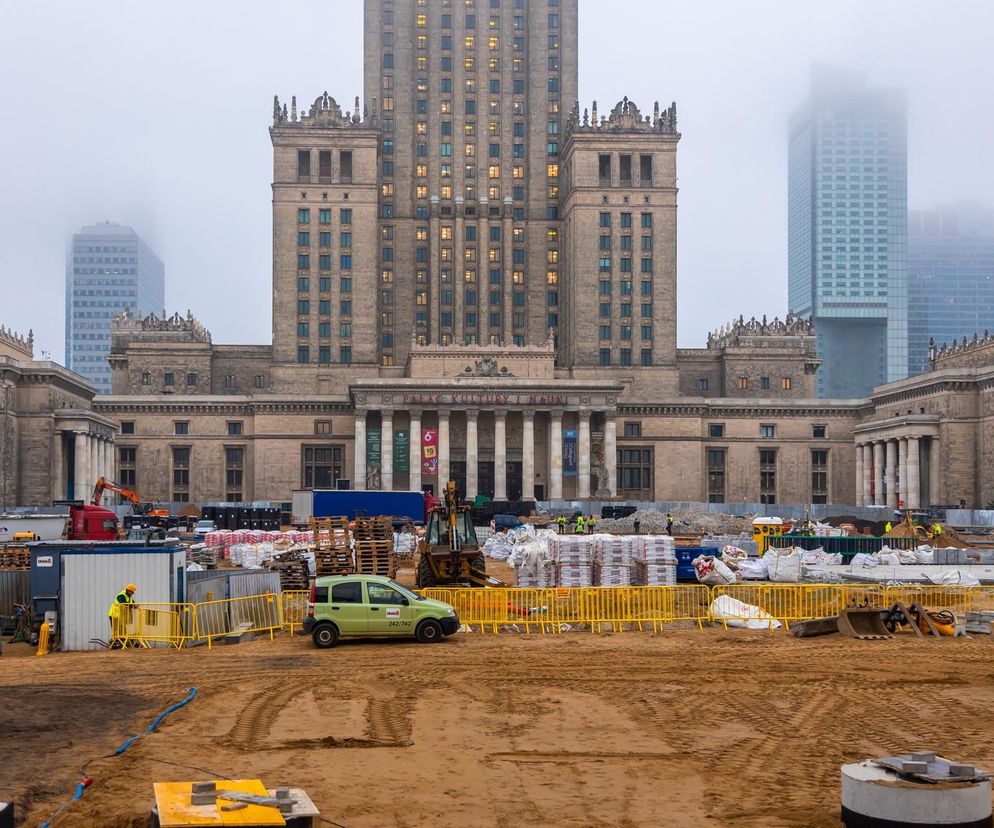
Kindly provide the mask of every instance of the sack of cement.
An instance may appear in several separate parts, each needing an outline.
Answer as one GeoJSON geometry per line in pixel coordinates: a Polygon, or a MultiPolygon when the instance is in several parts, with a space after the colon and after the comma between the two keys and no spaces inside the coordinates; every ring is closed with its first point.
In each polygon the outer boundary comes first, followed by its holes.
{"type": "Polygon", "coordinates": [[[901,559],[897,551],[892,550],[885,546],[878,552],[878,560],[881,566],[900,566],[902,563],[901,559]]]}
{"type": "Polygon", "coordinates": [[[413,560],[416,547],[415,536],[409,532],[394,533],[394,556],[397,561],[408,561],[413,560]]]}
{"type": "Polygon", "coordinates": [[[740,601],[727,595],[719,595],[712,603],[710,609],[711,615],[714,620],[723,622],[728,627],[755,629],[779,629],[782,624],[760,608],[740,601]]]}
{"type": "Polygon", "coordinates": [[[511,555],[514,549],[514,545],[509,538],[508,534],[501,532],[496,532],[486,540],[483,549],[483,554],[487,557],[497,560],[507,560],[511,555]]]}
{"type": "Polygon", "coordinates": [[[801,562],[804,565],[819,566],[840,565],[844,562],[841,553],[830,554],[826,552],[821,548],[813,550],[800,550],[801,562]]]}
{"type": "Polygon", "coordinates": [[[933,549],[927,546],[920,546],[915,551],[916,559],[914,563],[930,565],[934,563],[935,554],[933,549]]]}
{"type": "Polygon", "coordinates": [[[852,557],[850,565],[852,570],[857,570],[865,568],[872,568],[878,566],[880,562],[877,554],[858,553],[852,557]]]}
{"type": "Polygon", "coordinates": [[[770,582],[787,583],[799,583],[801,579],[801,569],[802,565],[800,553],[791,547],[790,549],[770,549],[764,554],[763,559],[766,564],[770,582]]]}
{"type": "Polygon", "coordinates": [[[598,586],[605,587],[626,587],[631,585],[631,568],[628,566],[621,566],[607,565],[598,568],[598,586]]]}
{"type": "Polygon", "coordinates": [[[748,554],[745,550],[729,544],[722,547],[721,560],[727,564],[733,564],[748,558],[748,554]]]}
{"type": "Polygon", "coordinates": [[[736,583],[735,573],[723,562],[719,559],[709,555],[703,555],[696,558],[692,561],[697,580],[701,583],[712,586],[736,583]]]}
{"type": "Polygon", "coordinates": [[[738,562],[738,566],[737,573],[740,578],[748,580],[768,580],[768,572],[766,562],[762,559],[746,559],[738,562]]]}
{"type": "Polygon", "coordinates": [[[971,574],[958,569],[954,569],[935,574],[931,573],[924,573],[926,578],[935,585],[971,587],[980,585],[980,580],[971,574]]]}

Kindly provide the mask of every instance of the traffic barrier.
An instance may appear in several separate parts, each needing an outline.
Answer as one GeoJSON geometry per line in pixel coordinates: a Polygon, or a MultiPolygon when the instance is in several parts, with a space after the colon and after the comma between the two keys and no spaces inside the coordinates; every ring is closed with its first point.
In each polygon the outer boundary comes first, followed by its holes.
{"type": "Polygon", "coordinates": [[[113,618],[110,645],[119,644],[123,647],[149,648],[156,644],[165,645],[170,647],[181,648],[195,636],[195,605],[186,603],[154,603],[120,604],[118,608],[118,615],[113,618]]]}
{"type": "Polygon", "coordinates": [[[272,640],[274,632],[282,627],[281,599],[278,594],[269,593],[262,595],[241,597],[195,604],[195,636],[198,641],[206,641],[210,649],[214,639],[230,635],[239,635],[244,633],[267,632],[272,640]]]}
{"type": "MultiPolygon", "coordinates": [[[[757,607],[767,614],[773,620],[779,621],[789,629],[790,623],[838,615],[840,611],[851,604],[882,607],[887,603],[885,589],[871,586],[826,584],[780,584],[753,583],[716,586],[711,589],[712,602],[724,594],[750,607],[757,607]]],[[[722,621],[727,628],[727,620],[755,621],[755,616],[749,615],[747,609],[743,608],[741,616],[724,614],[722,621]]]]}
{"type": "Polygon", "coordinates": [[[931,585],[903,585],[899,586],[888,586],[886,590],[886,605],[891,606],[899,601],[907,606],[918,604],[932,610],[949,610],[956,614],[964,614],[968,611],[972,611],[980,595],[977,588],[965,588],[953,586],[931,585]]]}
{"type": "Polygon", "coordinates": [[[281,616],[282,626],[288,628],[292,637],[296,629],[302,627],[303,621],[306,616],[309,599],[309,592],[305,590],[284,590],[281,594],[281,616]]]}
{"type": "Polygon", "coordinates": [[[464,589],[456,588],[434,588],[421,591],[426,598],[442,601],[454,606],[462,624],[479,627],[481,631],[497,632],[499,627],[514,625],[530,633],[535,627],[541,632],[562,632],[580,625],[589,625],[592,631],[600,631],[606,624],[616,631],[631,626],[641,630],[649,626],[656,632],[665,624],[680,621],[694,622],[700,627],[709,617],[709,589],[702,585],[682,586],[559,588],[532,589],[528,588],[464,589]]]}

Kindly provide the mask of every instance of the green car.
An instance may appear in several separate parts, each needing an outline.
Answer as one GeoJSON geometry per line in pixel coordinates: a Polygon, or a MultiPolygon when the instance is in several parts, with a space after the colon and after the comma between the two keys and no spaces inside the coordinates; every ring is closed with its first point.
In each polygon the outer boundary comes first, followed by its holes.
{"type": "Polygon", "coordinates": [[[421,643],[435,643],[459,630],[459,621],[455,609],[444,602],[424,598],[393,580],[383,576],[357,574],[317,578],[312,585],[307,617],[303,621],[303,631],[311,636],[317,648],[332,648],[341,636],[366,637],[415,636],[421,643]]]}

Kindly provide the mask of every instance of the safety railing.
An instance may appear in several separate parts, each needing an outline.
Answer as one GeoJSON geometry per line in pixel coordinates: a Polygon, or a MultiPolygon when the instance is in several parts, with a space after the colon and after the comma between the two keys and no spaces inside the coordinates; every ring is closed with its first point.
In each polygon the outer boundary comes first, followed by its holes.
{"type": "Polygon", "coordinates": [[[303,621],[306,616],[309,597],[309,592],[305,590],[284,590],[281,595],[282,626],[287,627],[292,637],[298,628],[302,627],[303,621]]]}
{"type": "Polygon", "coordinates": [[[196,627],[195,605],[186,603],[143,603],[139,604],[119,604],[117,616],[112,620],[111,646],[147,648],[158,645],[181,648],[195,637],[196,627]]]}
{"type": "Polygon", "coordinates": [[[196,624],[195,628],[197,641],[205,641],[210,648],[214,640],[225,636],[249,633],[268,633],[270,637],[283,626],[281,596],[273,593],[268,594],[227,599],[197,604],[195,614],[196,624]]]}

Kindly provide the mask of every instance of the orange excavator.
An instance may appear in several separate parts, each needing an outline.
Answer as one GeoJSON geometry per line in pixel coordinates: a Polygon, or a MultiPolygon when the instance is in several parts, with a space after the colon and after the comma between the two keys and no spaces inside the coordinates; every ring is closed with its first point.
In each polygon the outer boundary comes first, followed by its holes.
{"type": "Polygon", "coordinates": [[[137,493],[114,482],[101,477],[96,482],[91,500],[92,504],[99,505],[104,492],[110,492],[117,493],[130,502],[135,514],[148,517],[169,517],[168,510],[156,509],[154,503],[143,501],[137,493]]]}

